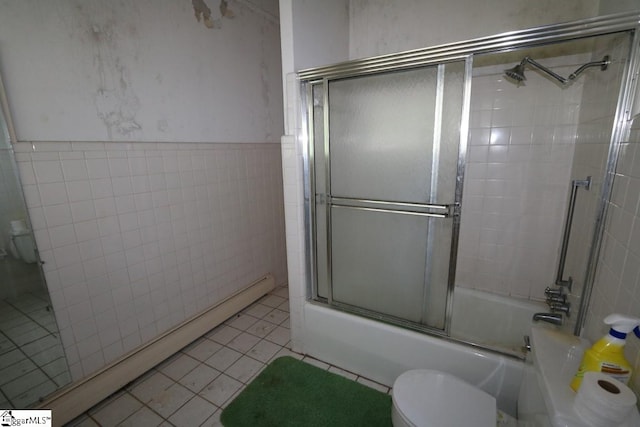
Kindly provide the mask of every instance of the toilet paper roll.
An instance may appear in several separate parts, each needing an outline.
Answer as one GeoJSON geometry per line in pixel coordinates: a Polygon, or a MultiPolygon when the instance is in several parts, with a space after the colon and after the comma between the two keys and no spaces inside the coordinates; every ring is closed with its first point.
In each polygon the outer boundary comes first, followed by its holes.
{"type": "Polygon", "coordinates": [[[616,426],[626,419],[636,403],[636,396],[627,386],[611,377],[599,372],[587,372],[584,376],[582,383],[579,389],[574,402],[574,408],[576,412],[582,420],[595,427],[605,427],[616,426]]]}

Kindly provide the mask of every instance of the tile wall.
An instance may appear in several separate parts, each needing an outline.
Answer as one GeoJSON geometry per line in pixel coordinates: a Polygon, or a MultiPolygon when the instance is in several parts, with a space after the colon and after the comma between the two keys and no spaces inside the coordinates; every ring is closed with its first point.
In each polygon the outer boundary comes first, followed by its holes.
{"type": "MultiPolygon", "coordinates": [[[[504,70],[527,53],[521,53],[517,59],[512,54],[508,61],[500,64],[475,67],[473,72],[469,146],[464,190],[456,283],[460,286],[521,298],[544,298],[543,290],[555,280],[561,232],[562,234],[582,88],[581,80],[567,87],[562,87],[528,68],[526,84],[518,85],[504,78],[504,70]]],[[[561,75],[567,75],[581,63],[580,55],[541,59],[545,64],[561,75]]]]}
{"type": "MultiPolygon", "coordinates": [[[[620,154],[614,184],[613,195],[608,207],[603,243],[584,335],[593,342],[598,339],[609,330],[601,321],[610,313],[619,313],[640,318],[640,143],[640,116],[636,116],[628,142],[624,143],[620,154]]],[[[640,394],[640,341],[631,334],[628,338],[625,354],[634,367],[634,374],[630,385],[639,396],[640,394]]]]}
{"type": "MultiPolygon", "coordinates": [[[[611,56],[612,62],[605,72],[590,72],[584,76],[584,86],[575,152],[572,169],[572,179],[584,179],[589,176],[593,177],[590,190],[578,189],[570,242],[567,258],[566,275],[574,278],[569,300],[573,308],[573,313],[577,314],[579,308],[584,285],[594,229],[602,195],[602,186],[607,165],[608,152],[610,144],[621,80],[628,52],[628,38],[624,35],[598,38],[592,60],[599,60],[606,54],[611,56]]],[[[576,316],[570,316],[564,326],[568,332],[574,332],[576,316]]],[[[604,274],[608,271],[600,258],[598,275],[604,274]]],[[[620,199],[619,186],[612,196],[616,199],[620,199]]],[[[588,313],[587,321],[600,315],[588,313]]],[[[613,249],[610,243],[606,244],[606,238],[604,242],[608,248],[613,249]]],[[[599,323],[604,316],[595,322],[599,323]]],[[[616,272],[619,265],[615,264],[616,272]]],[[[617,213],[611,212],[617,218],[617,213]]]]}
{"type": "Polygon", "coordinates": [[[141,143],[22,142],[16,145],[16,155],[34,231],[72,376],[76,381],[245,286],[269,272],[274,274],[279,285],[286,282],[281,160],[279,144],[141,143]]]}
{"type": "MultiPolygon", "coordinates": [[[[587,314],[583,336],[595,343],[609,329],[601,322],[607,315],[615,312],[640,318],[640,205],[640,152],[637,147],[640,142],[640,116],[631,122],[631,134],[624,140],[618,158],[614,182],[605,220],[605,228],[596,271],[592,296],[587,314]]],[[[612,62],[605,73],[589,73],[585,80],[574,160],[572,178],[581,179],[588,175],[594,176],[592,189],[578,193],[571,243],[567,260],[567,269],[574,279],[574,284],[570,299],[576,313],[582,296],[585,273],[584,267],[588,258],[596,213],[601,195],[603,176],[606,169],[609,145],[615,118],[615,111],[625,64],[629,53],[628,37],[624,35],[616,35],[598,40],[592,60],[600,60],[605,53],[611,56],[612,62]]],[[[636,367],[630,386],[640,396],[640,377],[637,373],[640,368],[640,341],[631,335],[625,350],[626,358],[636,367]]],[[[568,332],[573,332],[575,315],[565,325],[568,332]]]]}
{"type": "Polygon", "coordinates": [[[293,351],[304,353],[304,304],[307,298],[309,285],[306,275],[308,269],[306,263],[304,198],[303,161],[304,153],[307,142],[303,136],[303,119],[299,113],[300,109],[300,90],[296,75],[292,73],[286,76],[286,87],[285,110],[287,119],[286,123],[285,134],[281,139],[281,148],[284,194],[284,208],[286,223],[287,268],[290,303],[291,333],[291,347],[293,351]]]}

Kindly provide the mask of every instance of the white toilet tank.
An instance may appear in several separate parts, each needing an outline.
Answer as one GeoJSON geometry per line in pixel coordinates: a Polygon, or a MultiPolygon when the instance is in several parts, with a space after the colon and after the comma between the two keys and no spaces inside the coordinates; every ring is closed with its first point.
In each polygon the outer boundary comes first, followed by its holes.
{"type": "Polygon", "coordinates": [[[25,262],[30,264],[36,262],[37,260],[35,249],[35,245],[32,238],[31,231],[27,228],[24,220],[15,220],[10,222],[9,239],[9,250],[12,256],[25,262]]]}

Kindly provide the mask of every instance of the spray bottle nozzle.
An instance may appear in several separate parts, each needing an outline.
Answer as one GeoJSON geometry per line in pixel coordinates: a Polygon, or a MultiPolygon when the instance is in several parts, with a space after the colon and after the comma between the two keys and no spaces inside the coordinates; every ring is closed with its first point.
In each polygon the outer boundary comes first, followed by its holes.
{"type": "Polygon", "coordinates": [[[604,318],[604,323],[610,326],[609,335],[614,338],[625,340],[628,333],[629,333],[633,330],[636,335],[640,338],[640,319],[615,313],[604,318]]]}

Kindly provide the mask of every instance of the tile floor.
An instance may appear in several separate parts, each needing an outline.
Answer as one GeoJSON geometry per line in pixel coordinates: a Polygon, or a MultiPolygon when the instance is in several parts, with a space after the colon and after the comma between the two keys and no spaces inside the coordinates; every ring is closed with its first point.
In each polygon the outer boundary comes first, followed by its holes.
{"type": "Polygon", "coordinates": [[[325,363],[290,351],[288,292],[287,287],[280,287],[225,322],[110,397],[67,425],[77,427],[102,426],[221,426],[219,418],[221,412],[271,360],[284,355],[288,355],[336,373],[386,393],[389,388],[325,363]]]}
{"type": "Polygon", "coordinates": [[[46,291],[34,291],[0,301],[0,408],[25,408],[69,382],[70,377],[53,312],[50,307],[46,291]]]}

